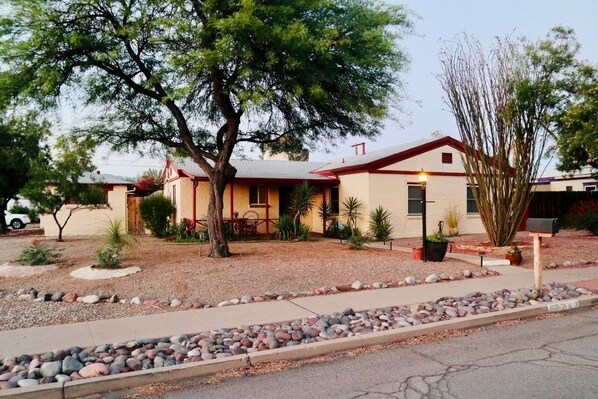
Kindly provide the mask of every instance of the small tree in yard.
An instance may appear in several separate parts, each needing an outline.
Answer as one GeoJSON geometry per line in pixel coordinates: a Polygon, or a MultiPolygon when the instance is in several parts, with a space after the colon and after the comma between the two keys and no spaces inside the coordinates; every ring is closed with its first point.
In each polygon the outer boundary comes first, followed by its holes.
{"type": "Polygon", "coordinates": [[[99,184],[81,184],[78,180],[87,172],[93,171],[94,167],[91,161],[95,148],[95,141],[88,139],[77,139],[73,137],[62,136],[57,139],[55,146],[56,151],[53,162],[45,166],[36,166],[33,171],[33,178],[23,190],[23,195],[27,198],[39,209],[42,214],[51,214],[58,228],[58,241],[63,241],[63,231],[73,214],[82,210],[95,208],[105,205],[105,194],[99,184]],[[60,218],[59,212],[68,204],[65,218],[60,218]]]}
{"type": "Polygon", "coordinates": [[[405,55],[396,43],[411,26],[404,8],[387,5],[378,0],[185,1],[171,0],[124,1],[104,0],[77,0],[49,1],[10,0],[5,2],[0,53],[4,67],[12,74],[20,93],[46,106],[55,105],[63,93],[83,96],[77,100],[103,110],[84,130],[119,149],[131,149],[147,142],[166,146],[190,156],[205,173],[209,181],[208,225],[211,257],[226,257],[230,254],[223,227],[224,189],[237,173],[229,160],[240,143],[265,145],[277,143],[277,147],[326,144],[335,139],[353,136],[373,137],[379,133],[392,102],[397,102],[401,82],[397,74],[407,64],[405,55]]]}
{"type": "Polygon", "coordinates": [[[477,204],[481,219],[493,246],[504,246],[510,244],[516,234],[518,225],[531,197],[531,182],[535,179],[550,127],[552,113],[559,103],[560,84],[574,54],[574,49],[567,45],[568,36],[566,31],[555,29],[551,38],[533,45],[525,41],[517,42],[510,39],[498,40],[490,52],[485,53],[478,41],[466,38],[441,54],[442,74],[438,77],[446,95],[446,102],[455,118],[464,149],[463,164],[477,204]]]}

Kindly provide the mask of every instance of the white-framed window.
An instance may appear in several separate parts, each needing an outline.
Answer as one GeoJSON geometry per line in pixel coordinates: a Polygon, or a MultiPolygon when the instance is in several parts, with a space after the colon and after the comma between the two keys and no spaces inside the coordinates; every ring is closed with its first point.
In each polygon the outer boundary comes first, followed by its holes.
{"type": "Polygon", "coordinates": [[[479,212],[474,196],[473,191],[478,189],[477,186],[473,186],[473,187],[468,184],[467,187],[466,192],[467,206],[467,214],[478,214],[479,212]]]}
{"type": "Polygon", "coordinates": [[[266,205],[266,185],[249,185],[249,201],[250,205],[266,205]]]}
{"type": "Polygon", "coordinates": [[[172,204],[176,207],[177,203],[177,199],[176,201],[177,196],[176,193],[177,195],[176,189],[177,189],[176,185],[173,185],[172,188],[172,204]]]}
{"type": "Polygon", "coordinates": [[[407,191],[407,203],[408,207],[407,212],[410,215],[421,215],[423,210],[422,203],[422,188],[421,184],[417,184],[408,184],[407,191]]]}
{"type": "Polygon", "coordinates": [[[596,191],[597,187],[596,185],[588,185],[586,186],[585,187],[585,191],[588,192],[596,191]]]}

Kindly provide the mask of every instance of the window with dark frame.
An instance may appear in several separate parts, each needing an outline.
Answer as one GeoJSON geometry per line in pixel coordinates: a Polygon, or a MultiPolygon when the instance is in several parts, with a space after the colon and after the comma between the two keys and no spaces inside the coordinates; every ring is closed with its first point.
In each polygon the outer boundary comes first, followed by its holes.
{"type": "Polygon", "coordinates": [[[422,206],[422,188],[420,184],[408,184],[408,215],[418,215],[422,214],[423,207],[422,206]]]}
{"type": "Polygon", "coordinates": [[[339,188],[338,186],[334,186],[330,188],[330,197],[331,213],[337,215],[338,215],[340,210],[339,205],[339,188]]]}
{"type": "Polygon", "coordinates": [[[249,205],[266,205],[266,185],[249,185],[249,205]]]}
{"type": "Polygon", "coordinates": [[[571,192],[573,191],[573,187],[571,186],[566,186],[566,190],[567,192],[571,192]]]}
{"type": "Polygon", "coordinates": [[[442,152],[442,163],[445,164],[452,164],[453,162],[453,154],[451,153],[442,152]]]}
{"type": "Polygon", "coordinates": [[[479,212],[474,196],[473,189],[477,189],[477,187],[473,187],[469,185],[467,185],[467,213],[470,214],[478,214],[479,212]]]}

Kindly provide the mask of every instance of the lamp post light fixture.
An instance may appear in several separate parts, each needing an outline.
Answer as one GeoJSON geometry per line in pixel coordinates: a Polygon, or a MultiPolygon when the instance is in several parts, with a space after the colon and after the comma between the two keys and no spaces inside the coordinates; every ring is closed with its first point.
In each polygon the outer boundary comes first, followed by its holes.
{"type": "Polygon", "coordinates": [[[426,194],[427,176],[422,167],[422,169],[419,175],[419,181],[421,185],[422,193],[422,230],[423,262],[427,262],[426,239],[427,234],[426,231],[426,194]]]}

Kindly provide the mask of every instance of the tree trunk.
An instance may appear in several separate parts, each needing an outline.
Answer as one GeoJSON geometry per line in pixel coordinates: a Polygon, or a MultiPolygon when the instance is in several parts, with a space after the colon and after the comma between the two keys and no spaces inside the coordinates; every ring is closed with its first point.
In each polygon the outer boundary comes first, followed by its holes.
{"type": "Polygon", "coordinates": [[[223,258],[231,256],[226,237],[224,233],[224,223],[223,216],[224,200],[223,202],[224,191],[227,183],[232,180],[235,170],[230,174],[220,169],[227,169],[225,166],[217,169],[217,165],[215,165],[213,174],[210,178],[210,194],[209,199],[207,221],[209,234],[210,248],[209,256],[215,258],[223,258]]]}
{"type": "Polygon", "coordinates": [[[8,230],[5,218],[6,205],[6,202],[2,203],[4,204],[0,204],[0,213],[1,217],[0,226],[0,234],[4,234],[3,235],[8,233],[8,230]]]}
{"type": "Polygon", "coordinates": [[[57,241],[59,242],[63,242],[63,230],[66,223],[62,225],[59,222],[57,218],[57,212],[53,212],[55,213],[52,213],[53,218],[58,228],[58,236],[57,241]]]}

